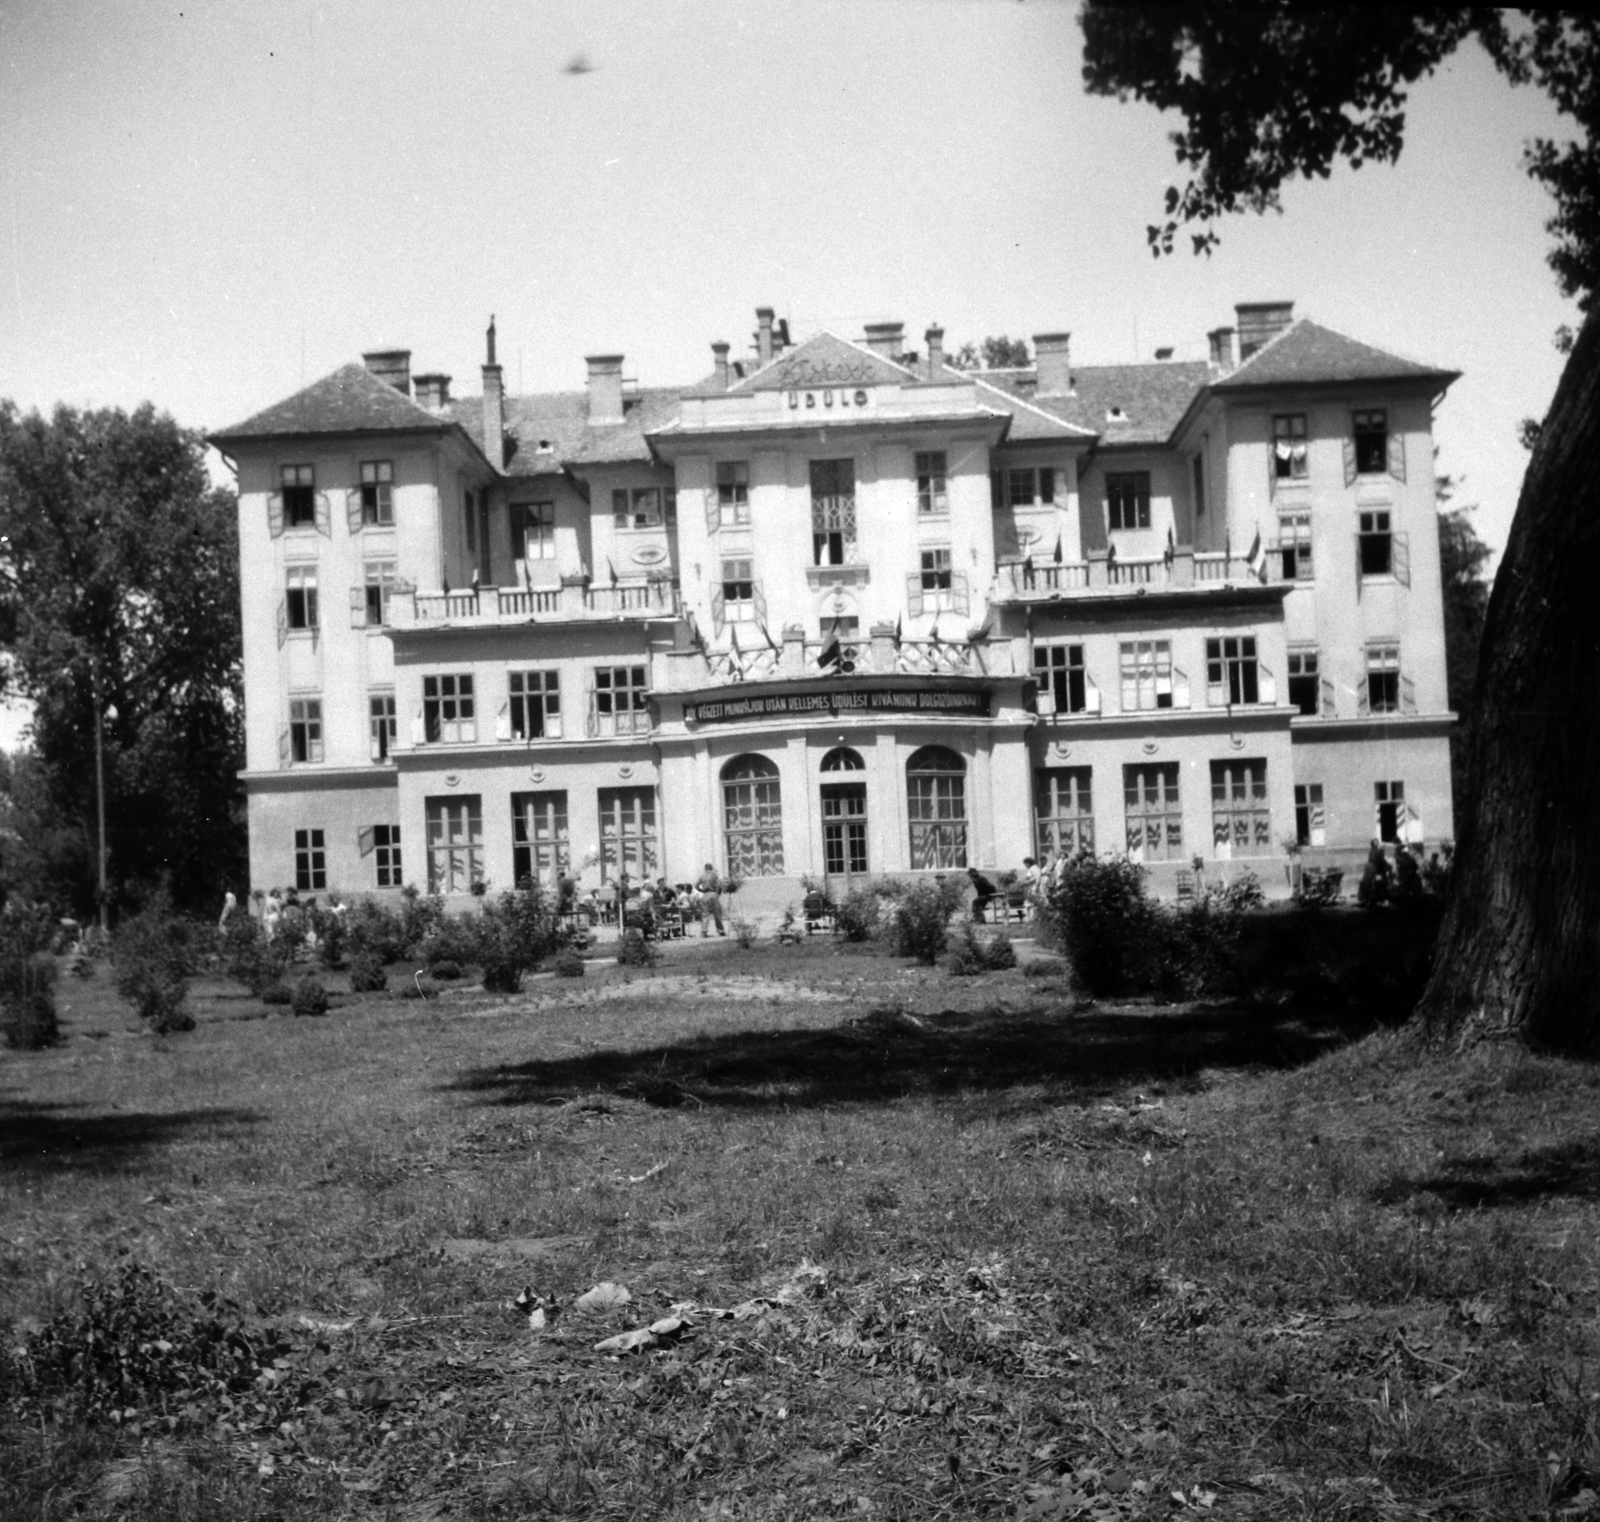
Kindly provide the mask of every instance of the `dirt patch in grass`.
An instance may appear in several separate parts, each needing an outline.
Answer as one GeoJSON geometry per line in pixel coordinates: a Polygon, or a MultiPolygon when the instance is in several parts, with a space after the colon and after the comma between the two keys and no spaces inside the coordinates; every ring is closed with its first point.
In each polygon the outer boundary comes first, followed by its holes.
{"type": "Polygon", "coordinates": [[[1511,1518],[1593,1515],[1600,1482],[1597,1070],[1506,1053],[1425,1061],[1349,1010],[1081,1008],[1022,971],[962,980],[823,945],[769,952],[697,947],[649,975],[596,967],[572,998],[544,983],[515,998],[351,999],[323,1021],[239,1017],[251,1001],[207,991],[199,1028],[185,1038],[122,1039],[113,1012],[73,1011],[63,1049],[0,1059],[0,1344],[38,1349],[41,1328],[70,1339],[83,1278],[104,1286],[133,1261],[171,1288],[151,1315],[170,1317],[116,1420],[11,1363],[0,1385],[0,1515],[42,1517],[935,1517],[1511,1518]],[[209,1317],[264,1356],[237,1390],[165,1383],[158,1340],[185,1349],[209,1317]],[[601,1281],[626,1286],[628,1299],[587,1311],[575,1302],[601,1281]]]}

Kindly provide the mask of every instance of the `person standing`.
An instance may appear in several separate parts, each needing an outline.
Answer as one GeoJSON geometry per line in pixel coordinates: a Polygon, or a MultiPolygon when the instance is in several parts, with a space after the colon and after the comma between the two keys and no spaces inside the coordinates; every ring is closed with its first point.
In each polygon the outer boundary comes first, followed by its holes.
{"type": "Polygon", "coordinates": [[[725,936],[720,890],[720,880],[712,863],[707,862],[695,886],[700,896],[701,908],[700,933],[702,939],[708,936],[708,920],[714,920],[719,935],[725,936]]]}

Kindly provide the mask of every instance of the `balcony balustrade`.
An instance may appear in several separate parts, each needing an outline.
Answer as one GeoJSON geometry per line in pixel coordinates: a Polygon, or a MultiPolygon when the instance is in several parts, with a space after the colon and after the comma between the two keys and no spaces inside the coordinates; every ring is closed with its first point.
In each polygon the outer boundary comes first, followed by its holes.
{"type": "Polygon", "coordinates": [[[1083,561],[1004,561],[996,568],[996,600],[1029,602],[1081,596],[1133,595],[1161,590],[1223,590],[1237,585],[1259,584],[1260,578],[1246,558],[1225,552],[1197,552],[1183,547],[1169,557],[1124,559],[1098,553],[1083,561]]]}
{"type": "Polygon", "coordinates": [[[888,635],[839,642],[837,658],[822,667],[818,661],[830,650],[832,642],[799,638],[797,634],[785,639],[777,650],[768,645],[738,650],[683,651],[673,658],[670,674],[671,690],[685,691],[732,683],[843,678],[865,675],[940,676],[996,676],[1013,674],[1011,642],[982,643],[906,638],[897,643],[888,635]]]}
{"type": "Polygon", "coordinates": [[[562,621],[676,617],[680,610],[679,588],[667,581],[653,580],[605,586],[566,585],[539,589],[486,587],[466,591],[393,593],[389,620],[395,629],[424,629],[448,627],[482,627],[541,620],[562,621]]]}

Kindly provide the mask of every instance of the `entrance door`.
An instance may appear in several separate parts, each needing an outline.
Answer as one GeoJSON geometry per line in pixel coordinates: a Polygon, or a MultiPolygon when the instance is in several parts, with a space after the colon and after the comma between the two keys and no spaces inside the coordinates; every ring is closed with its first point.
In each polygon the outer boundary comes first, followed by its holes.
{"type": "Polygon", "coordinates": [[[836,900],[865,883],[851,879],[863,879],[868,871],[866,787],[864,782],[824,784],[821,788],[825,874],[829,896],[836,900]]]}

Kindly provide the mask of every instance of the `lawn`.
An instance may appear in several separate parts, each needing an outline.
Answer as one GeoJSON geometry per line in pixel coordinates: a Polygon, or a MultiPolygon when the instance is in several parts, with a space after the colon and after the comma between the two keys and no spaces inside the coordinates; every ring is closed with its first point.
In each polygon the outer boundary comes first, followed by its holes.
{"type": "Polygon", "coordinates": [[[1083,1006],[1046,964],[966,979],[821,941],[795,948],[677,945],[655,970],[592,966],[584,981],[536,978],[515,998],[454,989],[437,1001],[344,995],[326,1019],[296,1019],[220,983],[196,984],[192,1034],[142,1034],[99,976],[61,984],[65,1044],[44,1054],[0,1054],[0,1327],[10,1347],[81,1307],[83,1282],[124,1287],[96,1325],[133,1324],[144,1376],[87,1423],[69,1398],[47,1407],[13,1354],[0,1395],[0,1514],[7,1518],[603,1518],[1024,1517],[1441,1518],[1600,1517],[1600,1070],[1506,1051],[1421,1059],[1358,1005],[1235,1007],[1083,1006]],[[168,1366],[198,1325],[224,1328],[250,1376],[207,1386],[168,1366]]]}

